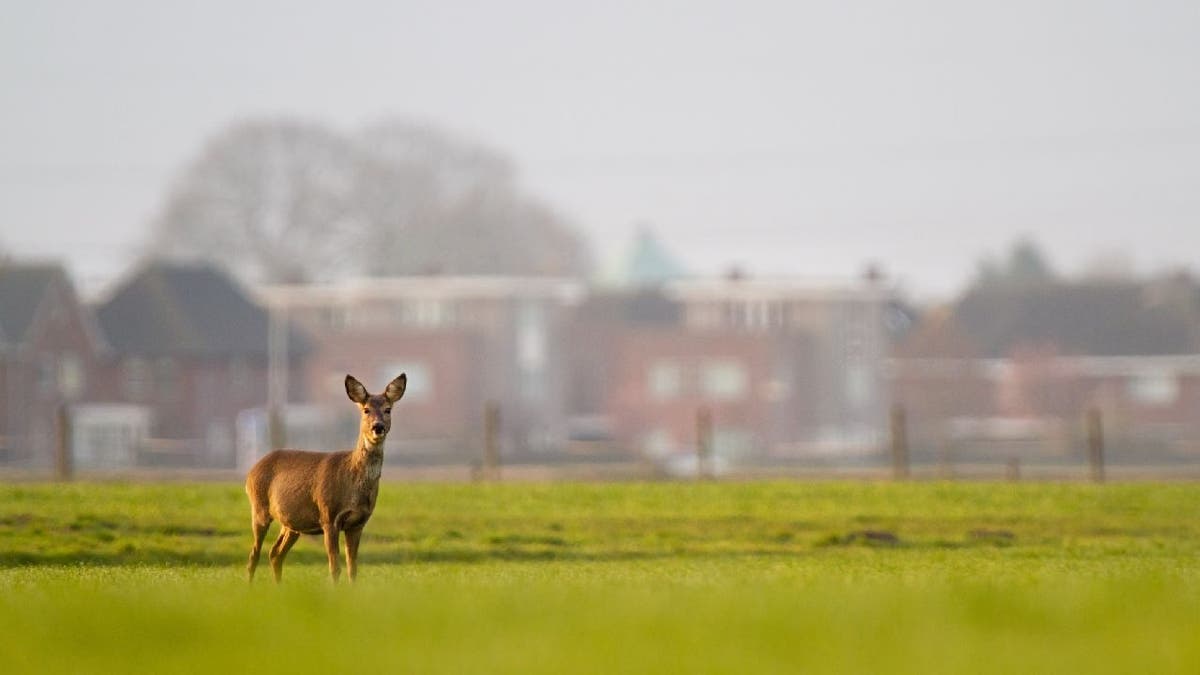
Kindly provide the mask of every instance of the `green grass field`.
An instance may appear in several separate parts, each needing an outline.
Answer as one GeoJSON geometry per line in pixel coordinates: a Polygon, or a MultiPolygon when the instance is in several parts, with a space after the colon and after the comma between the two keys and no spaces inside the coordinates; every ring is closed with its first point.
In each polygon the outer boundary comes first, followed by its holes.
{"type": "Polygon", "coordinates": [[[1193,484],[714,483],[444,485],[387,483],[363,539],[359,583],[330,585],[319,540],[305,536],[289,556],[283,586],[275,587],[263,566],[254,586],[245,584],[243,569],[249,546],[248,511],[239,485],[0,485],[0,672],[266,672],[561,673],[565,672],[1200,673],[1200,485],[1193,484]]]}

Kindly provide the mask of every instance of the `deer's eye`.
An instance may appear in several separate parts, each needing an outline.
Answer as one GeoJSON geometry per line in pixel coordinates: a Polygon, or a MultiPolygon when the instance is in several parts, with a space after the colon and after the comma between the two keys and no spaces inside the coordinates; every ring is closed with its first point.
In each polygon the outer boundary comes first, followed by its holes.
{"type": "Polygon", "coordinates": [[[391,408],[386,408],[381,411],[385,414],[390,414],[391,412],[391,408]]]}
{"type": "Polygon", "coordinates": [[[369,415],[370,413],[370,408],[365,408],[364,407],[363,412],[365,415],[369,415]]]}

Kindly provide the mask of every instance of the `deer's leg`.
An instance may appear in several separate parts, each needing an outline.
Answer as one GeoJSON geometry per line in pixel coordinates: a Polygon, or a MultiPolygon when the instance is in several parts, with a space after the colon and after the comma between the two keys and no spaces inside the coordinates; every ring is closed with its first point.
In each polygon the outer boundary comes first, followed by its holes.
{"type": "Polygon", "coordinates": [[[276,582],[281,581],[283,562],[288,552],[300,536],[300,533],[285,526],[282,526],[278,537],[269,553],[269,557],[276,582]]]}
{"type": "Polygon", "coordinates": [[[353,582],[356,577],[357,566],[356,563],[359,544],[362,532],[362,527],[345,531],[346,539],[346,560],[348,577],[353,582]]]}
{"type": "Polygon", "coordinates": [[[252,581],[259,559],[262,545],[271,521],[269,518],[263,522],[256,518],[252,518],[253,545],[249,557],[247,568],[248,580],[252,581]]]}
{"type": "Polygon", "coordinates": [[[324,541],[328,559],[330,574],[333,581],[337,583],[340,573],[338,554],[339,531],[335,523],[328,523],[324,528],[324,541]]]}

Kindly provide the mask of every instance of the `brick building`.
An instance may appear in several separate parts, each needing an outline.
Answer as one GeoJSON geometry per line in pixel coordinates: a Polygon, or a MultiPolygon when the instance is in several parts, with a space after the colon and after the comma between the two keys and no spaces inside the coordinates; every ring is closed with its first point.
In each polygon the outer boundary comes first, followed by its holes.
{"type": "Polygon", "coordinates": [[[393,438],[407,446],[407,455],[463,453],[477,445],[485,403],[494,402],[501,408],[504,452],[548,452],[561,446],[566,434],[565,392],[569,381],[565,357],[566,323],[583,290],[576,281],[554,278],[429,276],[355,280],[325,285],[277,286],[260,289],[263,304],[306,330],[311,348],[304,364],[306,387],[290,387],[295,400],[323,407],[339,418],[346,444],[351,443],[355,432],[342,384],[345,373],[355,374],[368,388],[381,387],[402,371],[408,374],[408,388],[402,405],[397,408],[393,438]]]}
{"type": "Polygon", "coordinates": [[[105,356],[105,346],[64,269],[58,264],[6,264],[0,266],[0,461],[10,465],[44,468],[53,467],[57,434],[56,417],[61,406],[89,399],[97,393],[96,374],[99,362],[105,356]]]}
{"type": "MultiPolygon", "coordinates": [[[[208,265],[152,262],[136,270],[94,308],[98,323],[110,349],[100,369],[93,397],[99,401],[126,403],[149,408],[151,437],[162,441],[146,460],[209,466],[233,466],[237,418],[243,410],[264,406],[267,394],[269,315],[225,274],[208,265]]],[[[298,376],[305,345],[299,335],[294,337],[291,363],[298,376]]]]}

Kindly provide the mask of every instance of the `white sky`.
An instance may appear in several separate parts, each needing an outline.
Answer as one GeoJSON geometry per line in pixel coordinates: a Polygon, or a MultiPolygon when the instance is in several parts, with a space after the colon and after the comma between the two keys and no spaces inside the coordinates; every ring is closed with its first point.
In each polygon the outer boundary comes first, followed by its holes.
{"type": "Polygon", "coordinates": [[[1032,234],[1062,271],[1078,271],[1098,257],[1125,259],[1140,272],[1171,264],[1200,268],[1200,1],[1066,1],[654,2],[567,2],[546,0],[464,3],[79,2],[0,2],[0,244],[11,255],[66,258],[84,285],[96,286],[124,271],[173,177],[209,136],[237,118],[281,114],[309,118],[347,131],[391,115],[423,119],[494,146],[514,157],[526,188],[566,214],[592,238],[600,263],[628,244],[636,223],[649,222],[694,272],[716,273],[737,262],[754,274],[854,275],[873,259],[920,296],[958,291],[982,254],[1002,251],[1019,235],[1032,234]]]}

